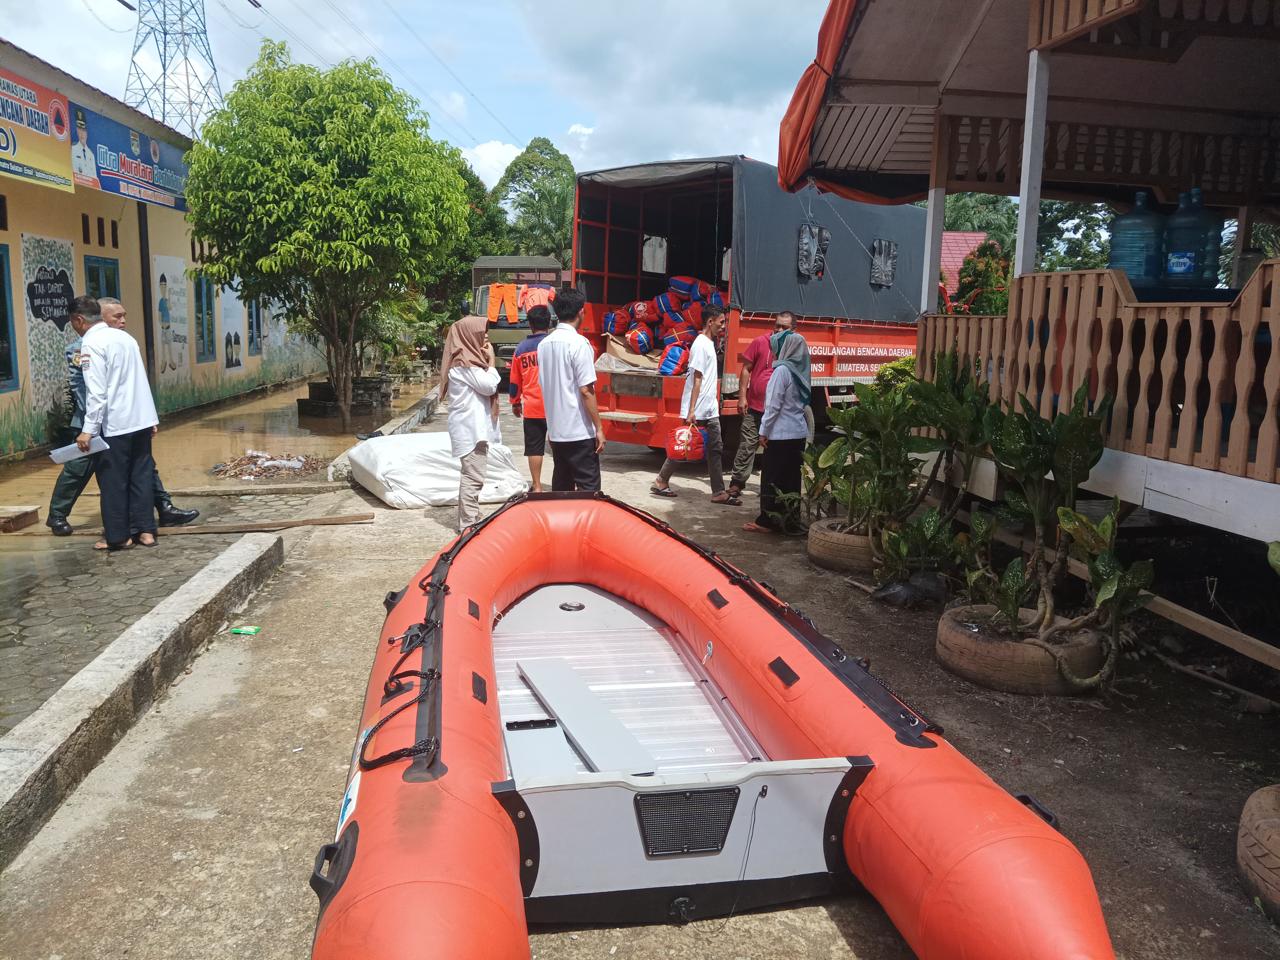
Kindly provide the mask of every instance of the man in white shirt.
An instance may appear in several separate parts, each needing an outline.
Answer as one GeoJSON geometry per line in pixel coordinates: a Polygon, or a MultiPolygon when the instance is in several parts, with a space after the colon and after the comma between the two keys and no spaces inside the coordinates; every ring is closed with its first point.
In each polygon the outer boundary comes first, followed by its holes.
{"type": "Polygon", "coordinates": [[[110,447],[100,455],[96,468],[104,530],[104,540],[95,546],[99,549],[120,550],[135,544],[150,547],[156,545],[156,522],[153,507],[154,462],[150,445],[159,422],[138,343],[123,330],[115,329],[101,320],[99,303],[91,298],[81,297],[72,302],[71,312],[96,318],[84,335],[80,352],[90,361],[85,371],[86,407],[82,431],[75,441],[82,451],[88,451],[92,437],[100,434],[110,447]]]}
{"type": "Polygon", "coordinates": [[[554,463],[552,482],[552,491],[599,491],[601,487],[599,456],[605,442],[595,391],[596,375],[592,345],[577,331],[586,299],[580,291],[569,289],[558,294],[554,304],[558,325],[537,347],[538,367],[549,440],[554,463]]]}
{"type": "MultiPolygon", "coordinates": [[[[719,376],[715,342],[723,333],[725,326],[725,312],[723,308],[708,304],[703,309],[703,328],[690,349],[688,370],[681,406],[681,416],[688,425],[703,429],[706,433],[706,453],[713,503],[739,506],[743,501],[726,491],[722,469],[723,445],[719,413],[719,376]]],[[[678,462],[667,458],[650,490],[656,496],[672,498],[677,496],[669,482],[678,462]]]]}

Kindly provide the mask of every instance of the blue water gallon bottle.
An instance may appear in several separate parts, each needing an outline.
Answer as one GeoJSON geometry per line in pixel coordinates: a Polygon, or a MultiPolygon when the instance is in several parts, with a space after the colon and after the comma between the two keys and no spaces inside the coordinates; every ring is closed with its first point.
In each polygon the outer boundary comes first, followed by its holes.
{"type": "Polygon", "coordinates": [[[1156,287],[1161,281],[1164,265],[1163,259],[1164,217],[1151,208],[1149,194],[1145,191],[1137,191],[1133,209],[1128,213],[1114,216],[1111,226],[1111,241],[1108,268],[1123,270],[1135,290],[1156,287]]]}
{"type": "Polygon", "coordinates": [[[1168,217],[1165,232],[1165,258],[1164,281],[1168,286],[1185,289],[1204,286],[1202,276],[1206,228],[1201,215],[1193,208],[1190,193],[1184,192],[1179,194],[1179,204],[1175,213],[1168,217]]]}

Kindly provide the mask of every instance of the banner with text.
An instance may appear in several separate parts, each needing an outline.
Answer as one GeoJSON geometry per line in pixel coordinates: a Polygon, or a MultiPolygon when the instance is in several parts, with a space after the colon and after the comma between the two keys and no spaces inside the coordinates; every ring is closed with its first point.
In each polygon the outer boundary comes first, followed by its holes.
{"type": "Polygon", "coordinates": [[[0,67],[0,174],[70,192],[73,186],[69,140],[70,121],[67,101],[59,94],[0,67]]]}
{"type": "Polygon", "coordinates": [[[187,176],[187,169],[181,148],[150,137],[78,104],[70,103],[73,144],[70,151],[75,184],[181,211],[187,210],[183,193],[187,176]]]}

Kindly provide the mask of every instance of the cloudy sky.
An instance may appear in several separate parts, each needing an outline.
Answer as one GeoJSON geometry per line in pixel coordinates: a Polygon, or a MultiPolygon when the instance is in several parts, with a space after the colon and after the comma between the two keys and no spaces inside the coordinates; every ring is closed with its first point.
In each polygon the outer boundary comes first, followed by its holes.
{"type": "MultiPolygon", "coordinates": [[[[250,65],[264,36],[287,41],[295,59],[328,65],[348,57],[372,57],[430,113],[433,132],[462,148],[481,177],[491,185],[520,148],[533,136],[547,135],[583,170],[661,159],[737,152],[775,163],[778,124],[799,75],[812,59],[825,0],[475,0],[263,0],[261,10],[244,0],[206,0],[209,35],[224,92],[250,65]]],[[[123,97],[137,17],[114,0],[0,0],[0,30],[5,38],[116,97],[123,97]]]]}

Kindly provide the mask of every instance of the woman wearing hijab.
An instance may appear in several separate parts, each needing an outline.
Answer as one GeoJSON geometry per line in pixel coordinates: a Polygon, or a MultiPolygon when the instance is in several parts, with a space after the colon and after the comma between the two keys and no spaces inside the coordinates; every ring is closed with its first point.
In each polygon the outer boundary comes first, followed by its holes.
{"type": "Polygon", "coordinates": [[[485,317],[467,316],[449,327],[441,363],[440,397],[448,399],[448,427],[453,455],[461,459],[457,525],[459,532],[480,520],[479,496],[486,474],[489,443],[501,441],[498,424],[500,373],[495,369],[493,349],[487,338],[488,321],[485,317]]]}
{"type": "Polygon", "coordinates": [[[742,528],[749,532],[793,532],[798,525],[796,516],[797,504],[783,495],[800,494],[803,455],[809,432],[806,414],[811,395],[811,377],[809,348],[802,335],[793,330],[783,330],[770,337],[773,366],[759,428],[760,443],[764,450],[761,484],[761,508],[759,516],[742,528]]]}

